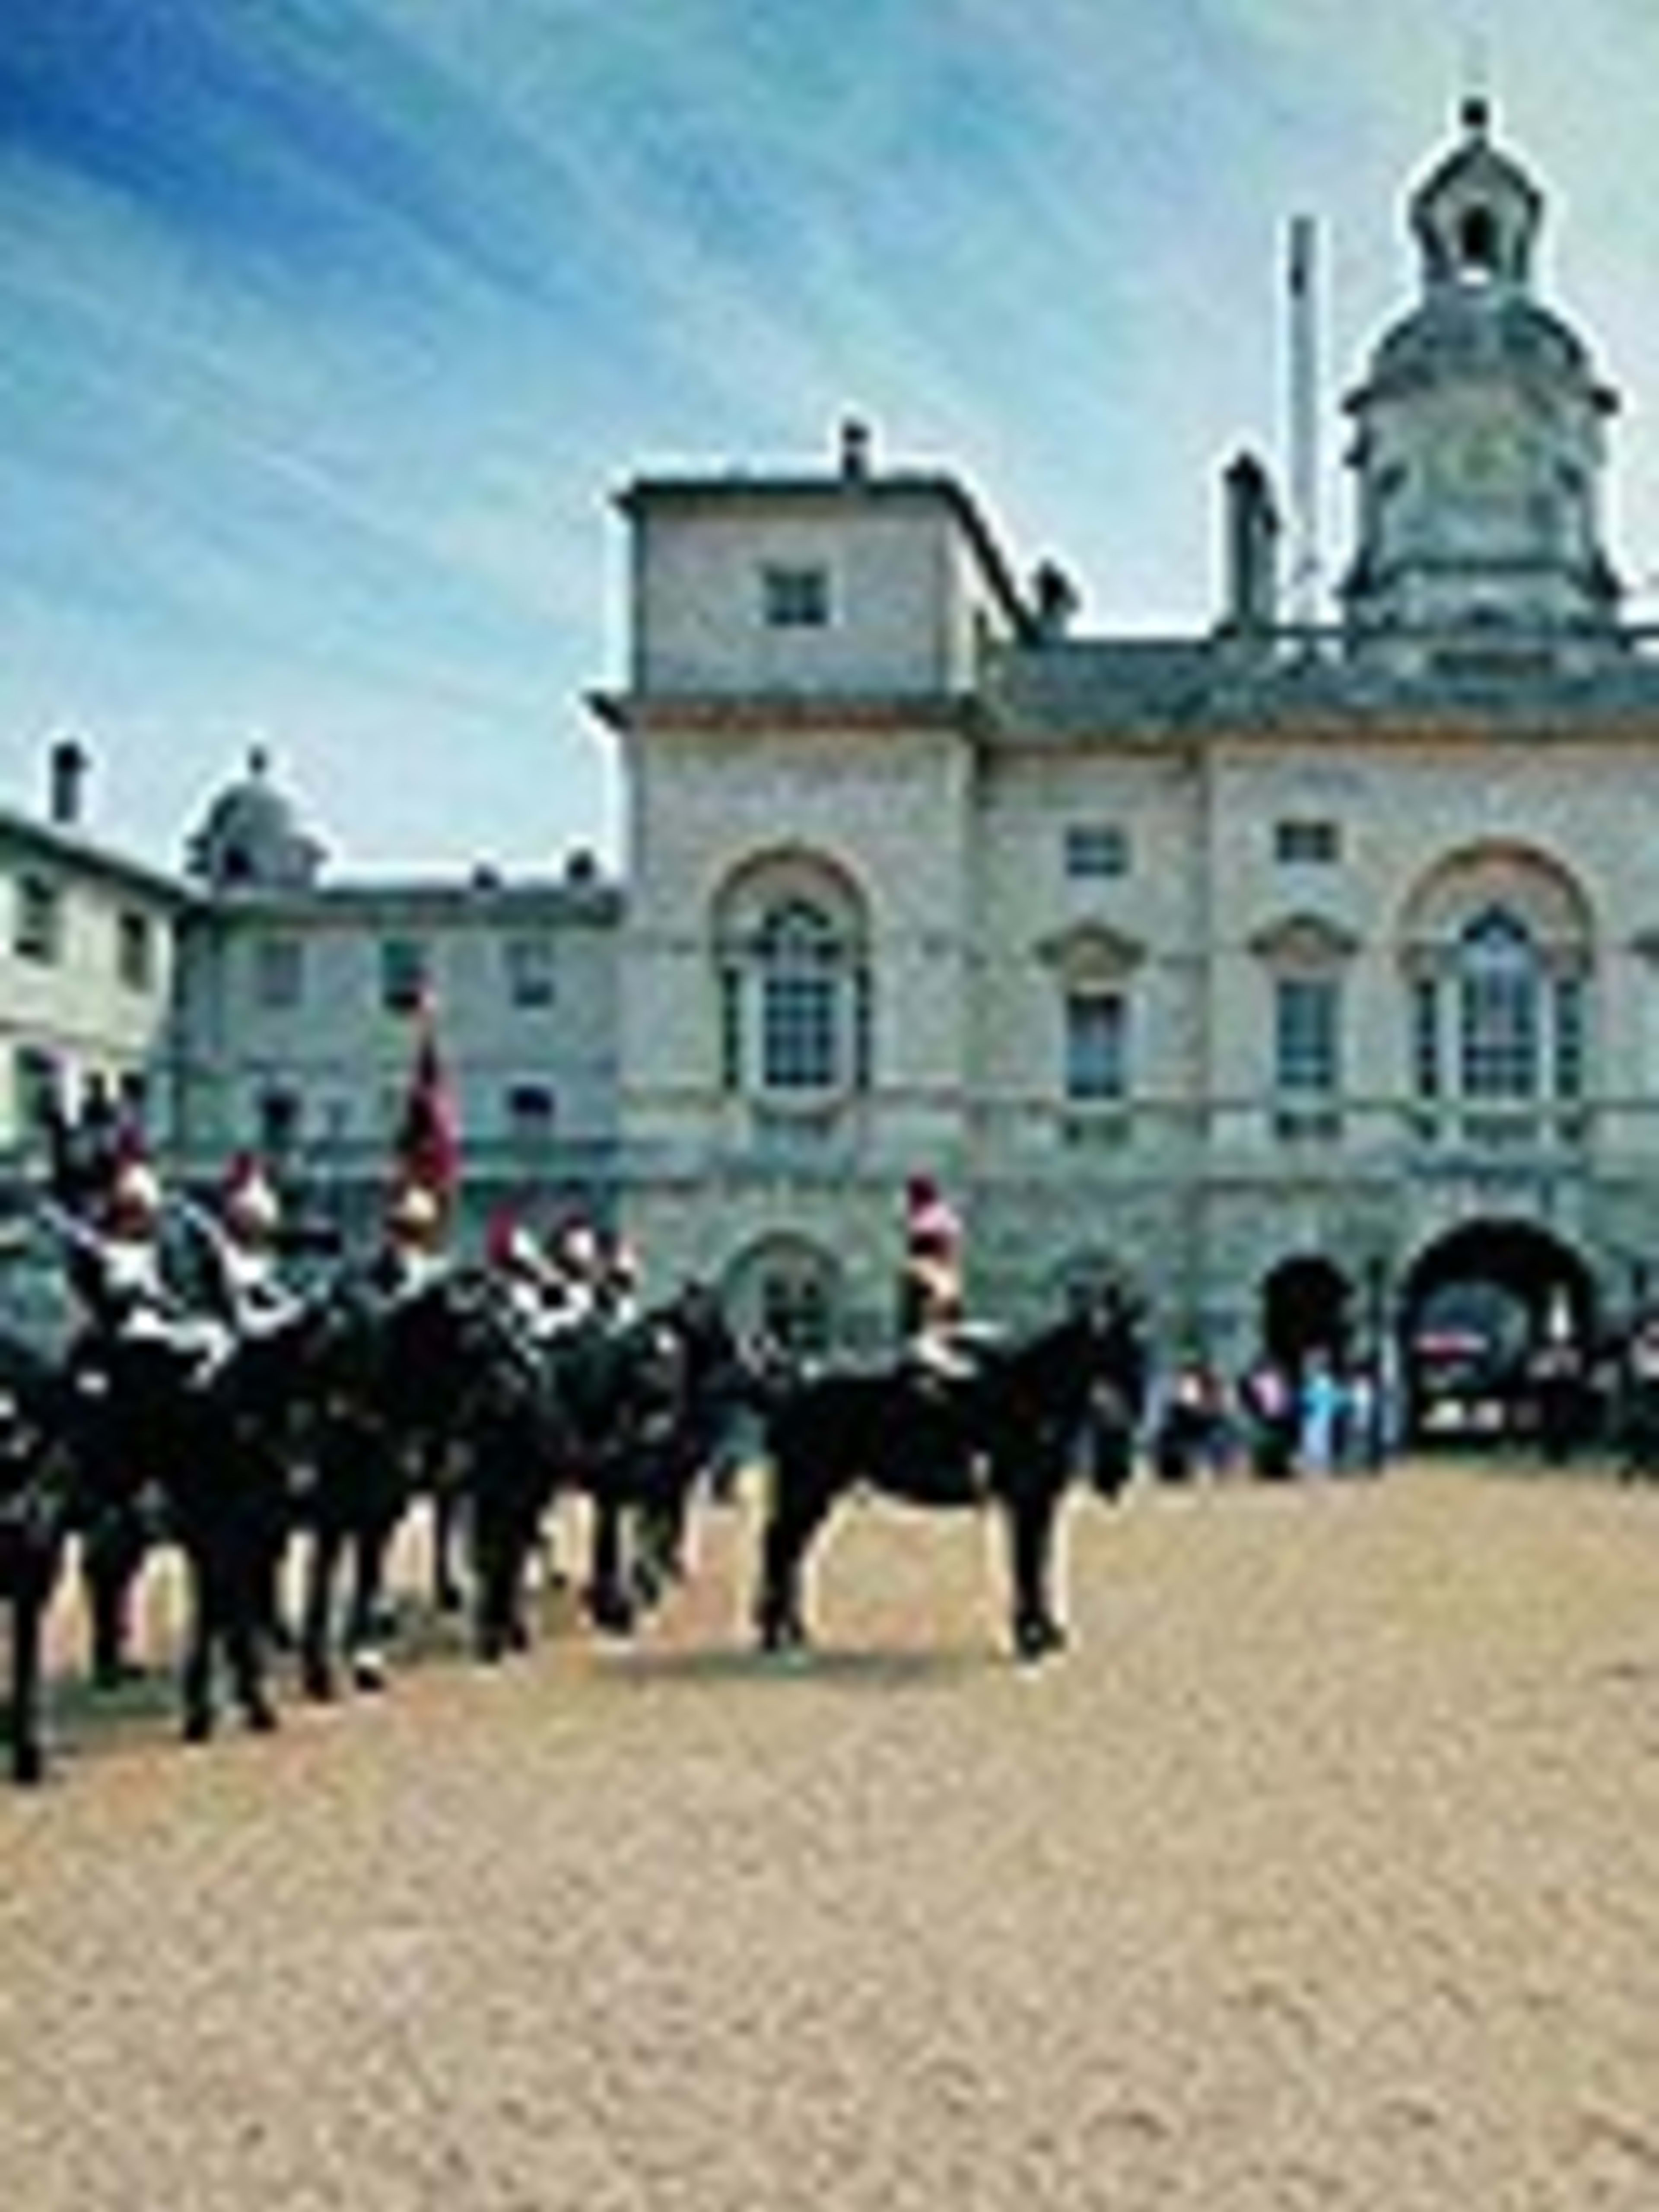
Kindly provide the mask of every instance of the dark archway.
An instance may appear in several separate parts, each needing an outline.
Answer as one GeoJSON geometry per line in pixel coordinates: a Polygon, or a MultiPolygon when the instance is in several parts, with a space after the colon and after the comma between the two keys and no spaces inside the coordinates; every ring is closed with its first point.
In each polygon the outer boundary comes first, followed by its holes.
{"type": "Polygon", "coordinates": [[[1346,1358],[1353,1319],[1351,1309],[1352,1287],[1344,1273],[1322,1255],[1300,1255],[1279,1261],[1263,1279],[1261,1291],[1262,1346],[1273,1363],[1292,1374],[1301,1371],[1311,1352],[1322,1351],[1341,1364],[1346,1358]]]}
{"type": "Polygon", "coordinates": [[[1486,1218],[1461,1224],[1426,1248],[1408,1269],[1401,1286],[1399,1317],[1407,1421],[1413,1437],[1477,1443],[1512,1437],[1530,1425],[1537,1412],[1536,1377],[1550,1355],[1586,1362],[1597,1338],[1595,1282],[1586,1261],[1552,1231],[1528,1221],[1486,1218]]]}

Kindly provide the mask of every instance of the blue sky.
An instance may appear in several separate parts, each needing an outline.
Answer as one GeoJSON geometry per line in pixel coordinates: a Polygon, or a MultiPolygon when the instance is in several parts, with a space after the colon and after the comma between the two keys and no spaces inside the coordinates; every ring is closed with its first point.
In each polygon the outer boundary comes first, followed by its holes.
{"type": "Polygon", "coordinates": [[[170,865],[211,793],[261,744],[345,872],[546,867],[583,842],[621,860],[615,757],[582,703],[623,665],[623,538],[611,496],[637,472],[829,463],[836,422],[854,412],[874,425],[878,459],[957,471],[981,499],[1018,568],[1058,558],[1080,582],[1090,629],[1195,628],[1214,614],[1217,476],[1241,443],[1285,460],[1284,236],[1296,210],[1320,217],[1322,536],[1334,571],[1346,536],[1340,404],[1383,324],[1414,295],[1402,194],[1449,142],[1457,96],[1476,79],[1549,198],[1540,289],[1577,324],[1626,404],[1613,429],[1612,551],[1650,617],[1659,553],[1659,9],[1649,0],[0,0],[0,803],[34,807],[51,739],[73,730],[95,757],[91,824],[100,837],[170,865]]]}

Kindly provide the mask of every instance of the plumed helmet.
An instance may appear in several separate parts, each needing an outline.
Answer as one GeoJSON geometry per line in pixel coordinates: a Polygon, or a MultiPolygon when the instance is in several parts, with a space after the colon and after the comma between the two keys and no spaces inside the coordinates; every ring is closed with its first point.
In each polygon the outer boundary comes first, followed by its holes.
{"type": "Polygon", "coordinates": [[[276,1230],[282,1212],[276,1190],[259,1162],[253,1155],[241,1152],[234,1158],[226,1174],[222,1194],[222,1208],[227,1220],[236,1228],[257,1234],[268,1234],[276,1230]]]}
{"type": "Polygon", "coordinates": [[[588,1278],[598,1271],[602,1255],[599,1237],[592,1224],[580,1216],[562,1222],[554,1235],[554,1256],[560,1267],[568,1273],[588,1278]]]}
{"type": "Polygon", "coordinates": [[[161,1182],[152,1164],[141,1152],[129,1152],[118,1160],[112,1172],[108,1191],[108,1209],[112,1218],[123,1224],[152,1224],[160,1212],[162,1200],[161,1182]]]}
{"type": "Polygon", "coordinates": [[[505,1209],[491,1218],[485,1243],[489,1264],[500,1270],[525,1276],[538,1276],[544,1271],[544,1262],[533,1233],[519,1217],[505,1209]]]}
{"type": "Polygon", "coordinates": [[[915,1178],[910,1188],[907,1207],[907,1239],[911,1250],[918,1255],[953,1256],[961,1244],[962,1231],[959,1217],[935,1186],[925,1178],[915,1178]]]}
{"type": "Polygon", "coordinates": [[[626,1240],[618,1238],[613,1244],[608,1255],[607,1268],[611,1279],[617,1284],[629,1286],[636,1285],[640,1278],[640,1260],[636,1248],[626,1240]]]}
{"type": "Polygon", "coordinates": [[[436,1230],[441,1221],[441,1210],[436,1193],[427,1183],[410,1177],[395,1185],[387,1206],[386,1223],[394,1234],[401,1236],[428,1236],[436,1230]]]}

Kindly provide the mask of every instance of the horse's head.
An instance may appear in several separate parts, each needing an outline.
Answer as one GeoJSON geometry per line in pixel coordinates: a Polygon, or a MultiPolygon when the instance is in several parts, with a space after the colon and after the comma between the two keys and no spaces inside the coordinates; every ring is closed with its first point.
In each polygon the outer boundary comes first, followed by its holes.
{"type": "Polygon", "coordinates": [[[621,1334],[623,1381],[629,1407],[637,1419],[674,1413],[684,1401],[689,1382],[690,1362],[689,1341],[673,1308],[652,1309],[636,1318],[621,1334]]]}
{"type": "Polygon", "coordinates": [[[1138,1415],[1144,1394],[1145,1368],[1138,1328],[1127,1302],[1112,1291],[1082,1291],[1072,1294],[1060,1319],[1006,1347],[986,1369],[980,1388],[991,1421],[1036,1429],[1050,1436],[1075,1435],[1087,1424],[1100,1418],[1132,1419],[1138,1415]]]}

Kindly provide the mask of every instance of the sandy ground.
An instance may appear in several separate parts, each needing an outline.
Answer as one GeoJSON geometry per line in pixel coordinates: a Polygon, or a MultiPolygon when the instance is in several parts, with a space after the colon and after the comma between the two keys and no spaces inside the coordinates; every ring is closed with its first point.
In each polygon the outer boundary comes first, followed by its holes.
{"type": "MultiPolygon", "coordinates": [[[[533,1658],[486,1674],[431,1637],[382,1699],[286,1711],[281,1735],[183,1749],[156,1690],[101,1711],[64,1692],[59,1779],[42,1794],[0,1796],[0,2203],[9,2212],[793,2212],[793,2208],[1247,2212],[1650,2212],[1659,2203],[1659,1495],[1587,1480],[1411,1467],[1376,1483],[1133,1492],[1116,1511],[1080,1498],[1066,1545],[1073,1650],[1030,1673],[1000,1656],[1000,1567],[986,1524],[855,1506],[831,1528],[815,1578],[819,1652],[785,1664],[751,1656],[743,1626],[754,1525],[745,1508],[704,1522],[696,1582],[632,1650],[598,1647],[555,1611],[533,1658]]],[[[150,1633],[165,1633],[165,1586],[149,1600],[150,1633]]]]}

